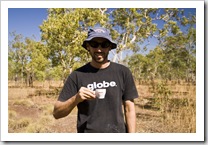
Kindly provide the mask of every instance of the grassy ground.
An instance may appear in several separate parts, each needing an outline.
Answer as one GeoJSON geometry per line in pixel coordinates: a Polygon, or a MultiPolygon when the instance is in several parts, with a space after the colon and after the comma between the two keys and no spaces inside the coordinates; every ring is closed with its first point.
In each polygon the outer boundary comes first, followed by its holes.
{"type": "MultiPolygon", "coordinates": [[[[191,85],[183,83],[181,84],[176,84],[170,83],[166,84],[160,83],[153,83],[155,84],[137,85],[137,87],[140,97],[135,100],[136,111],[137,121],[137,132],[140,133],[196,133],[196,89],[195,85],[191,85]]],[[[57,98],[60,89],[63,84],[60,82],[47,82],[41,83],[36,81],[33,88],[26,87],[22,87],[14,84],[14,82],[9,82],[9,87],[8,98],[9,102],[8,106],[9,112],[9,133],[17,133],[21,132],[26,133],[67,133],[65,132],[75,133],[76,129],[77,109],[75,108],[70,115],[64,118],[56,120],[52,117],[53,106],[57,98]]]]}

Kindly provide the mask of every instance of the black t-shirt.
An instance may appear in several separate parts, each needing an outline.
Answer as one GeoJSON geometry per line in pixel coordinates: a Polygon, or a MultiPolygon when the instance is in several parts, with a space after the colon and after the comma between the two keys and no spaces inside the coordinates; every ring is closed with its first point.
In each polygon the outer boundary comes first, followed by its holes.
{"type": "Polygon", "coordinates": [[[89,63],[76,70],[70,74],[62,90],[58,99],[60,101],[66,101],[77,93],[81,87],[86,87],[94,91],[97,88],[106,88],[106,94],[104,99],[85,100],[77,105],[78,109],[77,127],[77,131],[80,133],[86,132],[87,133],[93,132],[96,133],[125,133],[126,130],[123,113],[122,106],[123,101],[133,99],[138,97],[138,95],[132,75],[129,69],[122,65],[116,63],[110,62],[110,64],[107,68],[103,69],[99,69],[92,67],[89,63]]]}

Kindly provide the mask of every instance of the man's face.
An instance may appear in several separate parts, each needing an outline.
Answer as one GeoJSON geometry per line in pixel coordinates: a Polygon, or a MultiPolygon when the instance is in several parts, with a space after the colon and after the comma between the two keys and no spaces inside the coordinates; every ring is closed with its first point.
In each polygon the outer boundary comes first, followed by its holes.
{"type": "Polygon", "coordinates": [[[110,43],[107,39],[103,38],[93,38],[91,41],[87,42],[87,48],[92,58],[92,60],[98,63],[102,64],[108,61],[107,57],[108,57],[109,52],[111,49],[111,41],[110,43]]]}

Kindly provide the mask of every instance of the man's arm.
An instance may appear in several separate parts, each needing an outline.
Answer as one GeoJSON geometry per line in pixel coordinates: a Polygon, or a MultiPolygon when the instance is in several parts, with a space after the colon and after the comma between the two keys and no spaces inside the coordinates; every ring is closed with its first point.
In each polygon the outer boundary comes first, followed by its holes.
{"type": "Polygon", "coordinates": [[[77,104],[85,100],[95,99],[96,95],[95,97],[95,92],[92,91],[87,88],[83,87],[81,87],[78,93],[72,97],[65,101],[64,102],[60,101],[56,101],[55,105],[54,106],[53,115],[55,119],[57,119],[67,116],[70,112],[71,114],[71,112],[76,105],[77,107],[77,104]]]}
{"type": "Polygon", "coordinates": [[[124,101],[124,111],[125,117],[127,128],[127,132],[130,133],[135,133],[136,131],[136,116],[135,109],[134,100],[128,100],[124,101]]]}
{"type": "Polygon", "coordinates": [[[76,100],[76,95],[72,97],[71,98],[64,102],[60,101],[56,101],[55,106],[54,104],[54,108],[53,115],[56,120],[57,119],[67,116],[79,102],[76,100]]]}

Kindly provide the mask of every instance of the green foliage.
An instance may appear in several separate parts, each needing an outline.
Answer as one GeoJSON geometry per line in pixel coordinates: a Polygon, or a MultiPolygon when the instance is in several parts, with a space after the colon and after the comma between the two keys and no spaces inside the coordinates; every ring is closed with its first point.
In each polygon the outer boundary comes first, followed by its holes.
{"type": "Polygon", "coordinates": [[[53,80],[61,80],[62,78],[62,68],[59,64],[59,66],[53,67],[48,71],[48,79],[53,80]]]}
{"type": "Polygon", "coordinates": [[[11,76],[20,76],[18,77],[22,79],[22,83],[25,78],[28,78],[30,74],[31,76],[33,73],[33,77],[36,77],[36,79],[44,80],[45,78],[45,70],[46,68],[49,64],[49,62],[46,57],[47,53],[47,52],[44,45],[40,42],[38,42],[34,40],[31,38],[24,38],[21,34],[11,33],[11,36],[14,37],[14,40],[10,42],[9,49],[9,53],[8,57],[9,63],[9,78],[14,78],[11,76]],[[41,73],[41,78],[40,76],[41,73]]]}
{"type": "Polygon", "coordinates": [[[116,9],[98,8],[50,8],[48,11],[48,16],[39,27],[41,32],[41,41],[37,42],[33,39],[29,38],[25,38],[20,34],[11,33],[14,39],[9,44],[9,55],[8,59],[9,65],[9,78],[13,78],[17,75],[24,79],[28,78],[28,74],[33,74],[34,78],[39,80],[52,79],[65,79],[71,71],[91,60],[87,51],[81,47],[82,43],[86,37],[88,28],[94,26],[104,26],[110,29],[113,40],[117,41],[118,46],[116,50],[113,50],[114,56],[113,61],[116,61],[120,63],[127,62],[134,74],[137,79],[164,78],[180,78],[187,77],[190,72],[195,73],[196,35],[195,25],[196,21],[195,14],[184,15],[184,9],[169,8],[165,9],[149,8],[120,8],[116,9]],[[123,57],[123,52],[129,50],[135,54],[127,61],[123,57]],[[155,49],[149,48],[148,45],[151,44],[150,38],[156,38],[158,43],[155,49]],[[146,55],[137,54],[143,51],[147,51],[146,55]]]}
{"type": "Polygon", "coordinates": [[[41,71],[37,71],[39,70],[35,71],[36,77],[37,80],[40,81],[44,81],[46,77],[46,76],[45,72],[41,71]]]}
{"type": "Polygon", "coordinates": [[[159,46],[158,46],[145,55],[137,54],[138,53],[135,54],[129,59],[128,64],[133,72],[135,78],[140,79],[183,79],[190,80],[194,81],[195,72],[196,68],[196,50],[195,46],[196,44],[195,37],[196,37],[195,33],[195,29],[191,28],[190,28],[187,34],[184,34],[180,33],[174,36],[169,36],[164,39],[164,43],[159,46]]]}
{"type": "Polygon", "coordinates": [[[101,23],[99,24],[104,24],[103,22],[107,20],[107,19],[106,15],[101,15],[101,13],[99,9],[49,9],[48,12],[48,18],[43,23],[40,27],[40,29],[42,33],[42,39],[46,44],[49,49],[49,51],[48,58],[51,59],[52,65],[52,67],[61,66],[62,66],[62,70],[64,78],[68,74],[67,70],[69,70],[73,68],[79,58],[80,62],[89,61],[87,51],[83,49],[81,45],[84,40],[86,36],[86,31],[88,27],[93,26],[99,22],[101,23]]]}

